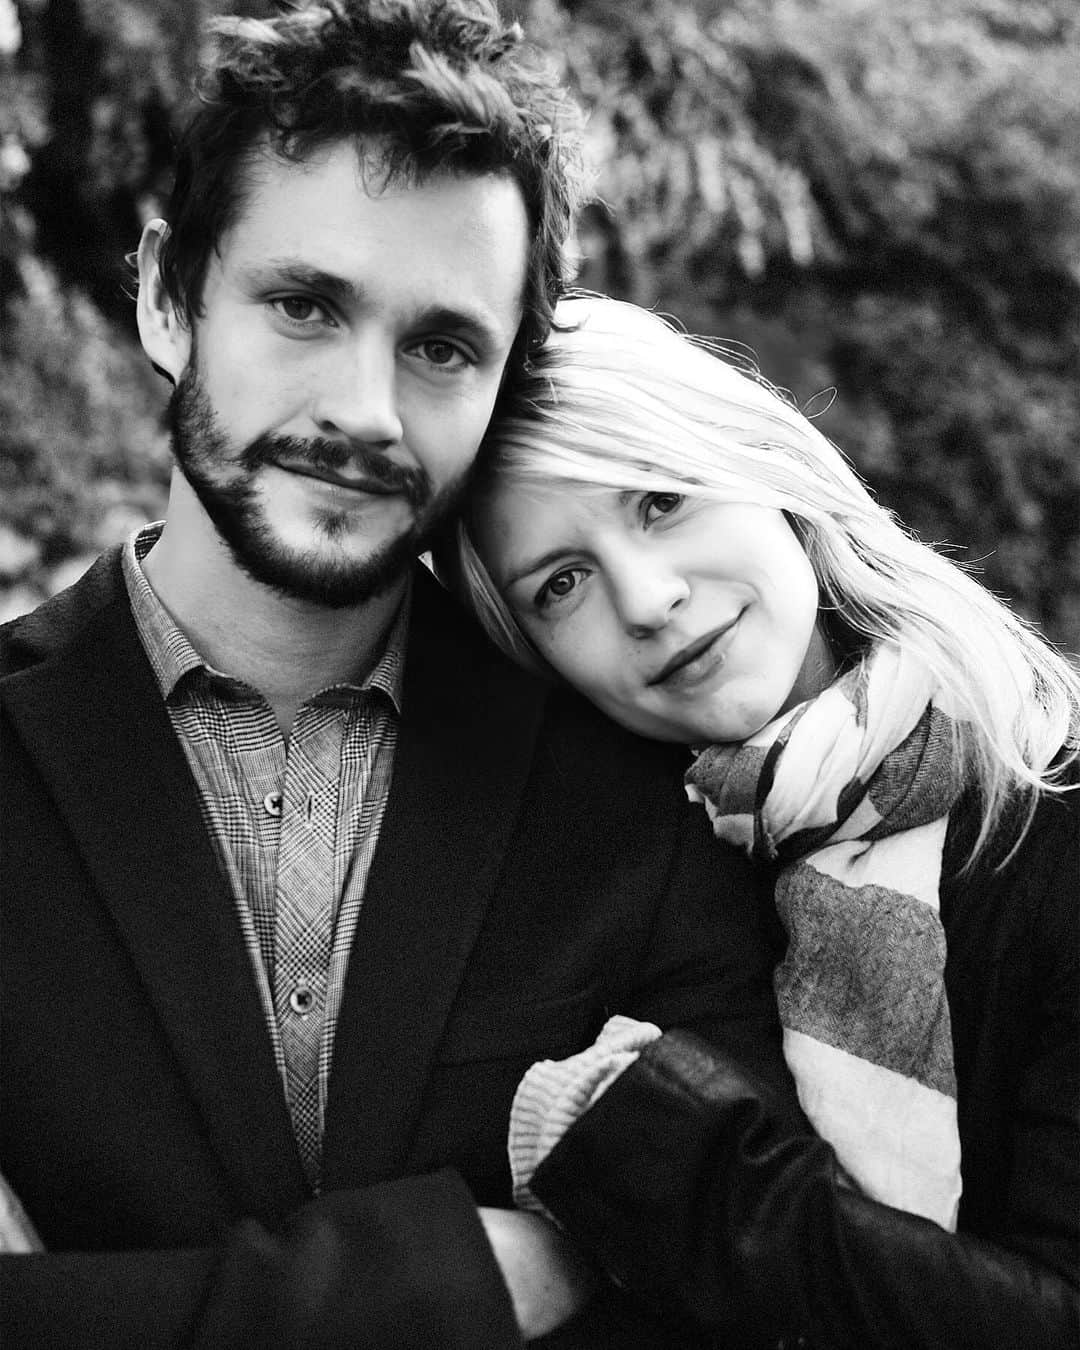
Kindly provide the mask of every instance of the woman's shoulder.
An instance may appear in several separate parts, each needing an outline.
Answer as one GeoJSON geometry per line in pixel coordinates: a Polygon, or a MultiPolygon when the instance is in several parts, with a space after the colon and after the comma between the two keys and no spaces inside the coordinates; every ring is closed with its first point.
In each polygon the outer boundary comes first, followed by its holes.
{"type": "Polygon", "coordinates": [[[982,816],[974,793],[961,800],[951,817],[943,861],[942,918],[947,931],[978,918],[987,955],[993,946],[1012,943],[1054,913],[1075,930],[1080,904],[1080,768],[1073,762],[1064,773],[1060,791],[1040,793],[1032,806],[1029,799],[1017,799],[1006,811],[973,864],[965,866],[977,838],[982,816]]]}

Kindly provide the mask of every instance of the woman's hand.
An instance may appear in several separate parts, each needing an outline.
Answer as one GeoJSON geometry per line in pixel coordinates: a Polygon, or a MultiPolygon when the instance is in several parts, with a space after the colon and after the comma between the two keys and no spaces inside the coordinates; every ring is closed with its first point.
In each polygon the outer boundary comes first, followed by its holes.
{"type": "Polygon", "coordinates": [[[525,1340],[531,1340],[553,1331],[584,1308],[590,1295],[592,1278],[588,1268],[558,1228],[540,1215],[520,1211],[480,1207],[479,1214],[509,1292],[519,1327],[525,1340]]]}

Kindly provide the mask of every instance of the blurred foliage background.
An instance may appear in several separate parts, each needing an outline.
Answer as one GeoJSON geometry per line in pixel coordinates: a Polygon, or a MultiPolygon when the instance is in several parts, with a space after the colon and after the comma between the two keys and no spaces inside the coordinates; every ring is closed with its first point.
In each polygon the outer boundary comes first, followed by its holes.
{"type": "MultiPolygon", "coordinates": [[[[877,491],[923,538],[949,547],[1070,652],[1080,650],[1080,7],[1075,0],[502,0],[561,64],[586,107],[600,200],[580,223],[581,283],[676,314],[688,328],[751,347],[766,374],[811,408],[877,491]]],[[[123,258],[167,187],[171,120],[187,98],[203,17],[220,8],[260,15],[274,7],[265,0],[0,0],[0,618],[21,611],[75,576],[98,550],[162,508],[168,456],[160,417],[167,390],[138,353],[123,258]]]]}

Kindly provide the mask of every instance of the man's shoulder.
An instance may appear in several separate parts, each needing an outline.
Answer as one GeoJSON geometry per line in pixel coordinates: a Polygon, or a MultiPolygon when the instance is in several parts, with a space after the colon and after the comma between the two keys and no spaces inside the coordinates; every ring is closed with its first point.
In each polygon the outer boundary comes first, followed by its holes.
{"type": "MultiPolygon", "coordinates": [[[[579,812],[594,835],[610,830],[623,841],[628,830],[659,848],[691,810],[682,782],[690,757],[684,746],[650,740],[624,729],[567,684],[525,671],[500,652],[469,618],[462,615],[454,634],[466,654],[457,666],[460,696],[493,708],[514,710],[529,726],[530,774],[533,809],[559,802],[562,814],[579,812]]],[[[524,744],[514,727],[505,738],[507,755],[524,744]]],[[[460,615],[452,596],[446,601],[460,615]]]]}
{"type": "Polygon", "coordinates": [[[79,640],[107,608],[125,595],[120,560],[120,547],[115,547],[102,555],[74,584],[46,600],[37,608],[0,625],[0,676],[6,676],[61,654],[79,640]]]}
{"type": "Polygon", "coordinates": [[[624,772],[680,779],[688,758],[684,747],[650,741],[622,728],[569,686],[526,671],[497,649],[459,602],[428,574],[415,579],[413,618],[429,635],[435,630],[444,649],[439,661],[449,679],[467,682],[471,698],[489,699],[496,695],[516,697],[523,703],[539,704],[540,749],[579,769],[592,765],[600,775],[608,775],[612,791],[617,790],[617,780],[609,775],[624,772]]]}
{"type": "Polygon", "coordinates": [[[691,761],[685,746],[647,739],[622,727],[571,688],[561,685],[553,685],[548,693],[547,720],[550,734],[568,748],[572,747],[583,757],[605,758],[641,768],[642,772],[681,777],[691,761]]]}

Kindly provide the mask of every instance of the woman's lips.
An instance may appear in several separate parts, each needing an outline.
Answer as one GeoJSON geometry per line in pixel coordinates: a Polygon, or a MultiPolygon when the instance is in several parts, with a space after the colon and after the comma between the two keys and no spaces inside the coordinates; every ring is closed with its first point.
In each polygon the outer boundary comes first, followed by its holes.
{"type": "Polygon", "coordinates": [[[667,688],[679,688],[694,684],[710,675],[723,664],[725,657],[723,640],[732,632],[745,611],[741,611],[726,623],[708,632],[675,653],[649,682],[650,686],[663,686],[667,688]]]}

